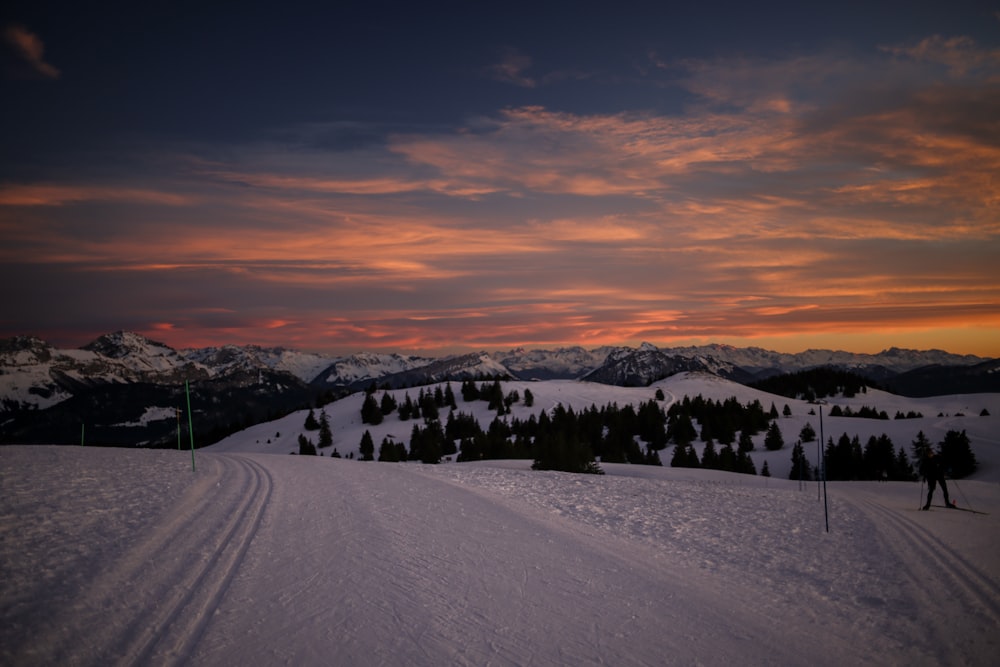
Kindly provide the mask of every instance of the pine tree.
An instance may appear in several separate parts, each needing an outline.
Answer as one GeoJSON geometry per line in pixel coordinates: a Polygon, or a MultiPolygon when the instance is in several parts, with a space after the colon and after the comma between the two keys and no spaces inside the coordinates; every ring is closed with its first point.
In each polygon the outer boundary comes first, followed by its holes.
{"type": "Polygon", "coordinates": [[[604,474],[596,462],[589,446],[580,439],[576,431],[576,418],[572,411],[558,405],[554,410],[551,433],[540,434],[536,441],[537,454],[531,468],[535,470],[555,470],[578,473],[604,474]]]}
{"type": "Polygon", "coordinates": [[[894,480],[907,481],[916,481],[916,476],[915,472],[906,454],[904,447],[900,446],[896,458],[892,477],[894,480]]]}
{"type": "Polygon", "coordinates": [[[421,432],[421,454],[420,459],[422,463],[429,464],[436,464],[441,462],[443,447],[445,437],[443,429],[439,421],[434,420],[426,423],[425,429],[421,432]]]}
{"type": "Polygon", "coordinates": [[[806,459],[803,446],[801,442],[797,442],[793,447],[791,460],[792,464],[788,479],[806,481],[811,481],[812,477],[811,472],[811,467],[806,459]]]}
{"type": "MultiPolygon", "coordinates": [[[[422,390],[418,402],[422,416],[426,422],[436,421],[439,417],[439,410],[437,402],[434,395],[430,392],[424,393],[422,390]]],[[[443,395],[442,400],[443,403],[443,395]]]]}
{"type": "Polygon", "coordinates": [[[784,445],[782,434],[776,422],[772,422],[766,433],[764,443],[766,449],[773,451],[780,450],[784,445]]]}
{"type": "Polygon", "coordinates": [[[648,446],[656,450],[663,450],[667,444],[667,436],[664,413],[660,405],[655,400],[650,400],[640,405],[638,411],[635,415],[637,433],[642,440],[646,442],[648,446]]]}
{"type": "Polygon", "coordinates": [[[367,429],[363,434],[359,446],[359,451],[362,461],[369,461],[373,460],[374,446],[373,440],[370,433],[367,429]]]}
{"type": "Polygon", "coordinates": [[[868,440],[863,450],[862,457],[863,464],[861,478],[869,480],[880,480],[893,478],[893,469],[895,465],[895,456],[893,443],[885,433],[877,439],[873,434],[868,440]]]}
{"type": "Polygon", "coordinates": [[[736,457],[736,472],[743,474],[757,475],[757,473],[755,464],[747,452],[737,452],[736,457]]]}
{"type": "Polygon", "coordinates": [[[304,435],[300,434],[298,438],[299,450],[299,455],[311,455],[315,456],[317,452],[314,444],[308,439],[304,435]]]}
{"type": "Polygon", "coordinates": [[[688,444],[683,445],[679,444],[675,446],[675,450],[671,462],[671,467],[694,468],[702,467],[697,454],[697,453],[692,445],[688,444]]]}
{"type": "Polygon", "coordinates": [[[411,431],[409,452],[408,456],[408,460],[420,460],[422,456],[422,433],[419,424],[414,424],[411,431]]]}
{"type": "Polygon", "coordinates": [[[800,432],[799,437],[802,443],[810,443],[816,440],[817,435],[814,429],[808,421],[802,428],[800,432]]]}
{"type": "Polygon", "coordinates": [[[417,408],[413,402],[408,392],[404,396],[404,400],[399,406],[398,411],[399,419],[403,422],[420,415],[416,414],[417,408]]]}
{"type": "Polygon", "coordinates": [[[311,407],[304,422],[304,428],[311,431],[319,429],[319,423],[316,419],[314,412],[311,407]]]}
{"type": "Polygon", "coordinates": [[[379,449],[378,461],[383,462],[397,462],[401,461],[398,445],[387,437],[384,437],[379,449]]]}
{"type": "MultiPolygon", "coordinates": [[[[727,444],[731,445],[737,440],[736,435],[735,422],[729,414],[722,414],[717,418],[714,429],[716,441],[723,445],[727,444]]],[[[746,434],[745,440],[749,443],[749,448],[745,451],[751,451],[753,448],[753,444],[749,434],[746,434]]],[[[741,433],[740,443],[740,447],[743,447],[743,436],[741,433]]]]}
{"type": "Polygon", "coordinates": [[[471,402],[479,399],[479,391],[472,379],[466,379],[462,384],[461,389],[461,393],[465,402],[471,402]]]}
{"type": "Polygon", "coordinates": [[[843,433],[836,444],[830,438],[826,450],[826,480],[855,480],[860,478],[863,470],[863,455],[858,437],[851,438],[847,433],[843,433]]]}
{"type": "Polygon", "coordinates": [[[694,441],[698,434],[694,427],[689,415],[683,413],[678,415],[672,420],[668,426],[667,433],[669,439],[679,445],[687,445],[694,441]]]}
{"type": "Polygon", "coordinates": [[[320,426],[318,436],[318,444],[321,449],[333,445],[332,431],[327,414],[323,409],[320,416],[320,426]]]}
{"type": "Polygon", "coordinates": [[[382,423],[383,419],[383,414],[380,407],[373,394],[366,393],[362,404],[361,413],[362,423],[376,425],[382,423]]]}
{"type": "Polygon", "coordinates": [[[949,475],[955,478],[960,478],[968,476],[977,470],[978,464],[971,448],[970,441],[964,430],[958,431],[951,430],[946,433],[944,440],[940,444],[940,451],[945,469],[949,475]]]}
{"type": "Polygon", "coordinates": [[[911,443],[911,450],[914,460],[918,462],[923,460],[929,448],[932,446],[930,442],[926,437],[922,430],[918,432],[916,440],[911,443]]]}
{"type": "Polygon", "coordinates": [[[724,445],[719,451],[719,469],[724,471],[735,472],[737,468],[737,455],[731,445],[724,445]]]}
{"type": "Polygon", "coordinates": [[[712,441],[707,441],[702,453],[702,467],[709,469],[720,469],[720,463],[719,456],[712,441]]]}
{"type": "Polygon", "coordinates": [[[387,416],[396,410],[398,406],[396,401],[392,395],[388,392],[384,392],[380,402],[380,411],[383,416],[387,416]]]}
{"type": "Polygon", "coordinates": [[[767,461],[765,459],[765,461],[760,474],[764,477],[770,477],[771,475],[768,465],[767,461]]]}

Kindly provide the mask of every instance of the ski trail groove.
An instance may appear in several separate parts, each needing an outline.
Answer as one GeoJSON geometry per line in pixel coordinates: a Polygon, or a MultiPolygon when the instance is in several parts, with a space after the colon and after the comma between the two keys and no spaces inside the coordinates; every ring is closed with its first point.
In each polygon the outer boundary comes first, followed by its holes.
{"type": "MultiPolygon", "coordinates": [[[[894,511],[874,501],[866,500],[864,509],[878,516],[879,523],[893,532],[888,538],[891,542],[909,550],[917,558],[912,558],[913,568],[907,574],[914,579],[917,590],[922,591],[926,582],[936,580],[948,580],[948,590],[954,592],[951,601],[955,607],[955,613],[970,616],[974,613],[982,618],[985,627],[1000,628],[1000,584],[971,564],[956,551],[943,542],[929,530],[894,511]]],[[[927,601],[936,604],[941,601],[927,601]]]]}
{"type": "Polygon", "coordinates": [[[272,476],[262,465],[240,455],[213,455],[220,470],[185,498],[174,510],[174,516],[145,540],[122,555],[111,568],[98,577],[79,605],[89,617],[70,624],[90,631],[86,637],[71,636],[55,649],[53,657],[62,664],[183,664],[206,629],[229,586],[259,528],[273,488],[272,476]],[[114,610],[111,616],[127,619],[116,625],[92,621],[114,610]]]}
{"type": "MultiPolygon", "coordinates": [[[[171,628],[170,636],[175,637],[174,644],[164,657],[166,662],[185,663],[199,641],[225,594],[261,524],[273,487],[273,479],[265,467],[245,457],[231,455],[228,457],[251,474],[250,487],[246,492],[244,504],[233,513],[233,518],[212,552],[203,569],[192,579],[179,603],[172,607],[164,626],[171,628]]],[[[148,664],[152,649],[157,646],[156,640],[146,645],[133,664],[148,664]]]]}

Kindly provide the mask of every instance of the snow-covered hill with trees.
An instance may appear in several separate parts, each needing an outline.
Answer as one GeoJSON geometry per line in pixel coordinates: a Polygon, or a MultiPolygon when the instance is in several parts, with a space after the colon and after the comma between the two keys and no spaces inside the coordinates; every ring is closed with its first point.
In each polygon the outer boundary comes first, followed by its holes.
{"type": "Polygon", "coordinates": [[[997,389],[999,362],[933,350],[921,352],[892,349],[876,355],[815,351],[789,355],[717,345],[664,349],[645,343],[636,349],[617,347],[468,353],[435,358],[382,353],[360,353],[339,357],[250,345],[178,350],[135,333],[121,331],[101,337],[80,349],[58,349],[37,338],[22,336],[0,341],[0,443],[75,443],[87,431],[91,442],[132,446],[165,446],[173,439],[170,415],[182,406],[185,385],[189,385],[199,407],[192,416],[197,430],[216,439],[251,424],[262,423],[296,408],[327,401],[373,385],[398,388],[471,378],[530,379],[586,379],[610,385],[644,386],[682,371],[701,371],[746,383],[817,362],[864,372],[866,378],[889,378],[898,394],[912,386],[916,395],[965,391],[989,392],[997,389]]]}
{"type": "MultiPolygon", "coordinates": [[[[460,383],[442,383],[425,387],[377,391],[373,395],[379,403],[388,394],[397,406],[405,403],[407,395],[415,404],[421,395],[450,387],[457,407],[440,409],[437,419],[445,426],[451,413],[471,415],[485,431],[495,419],[525,421],[560,405],[579,413],[592,407],[600,408],[610,405],[638,407],[652,400],[666,412],[674,404],[699,396],[721,402],[731,398],[744,405],[759,403],[768,414],[774,409],[779,415],[772,422],[780,431],[784,445],[773,452],[765,446],[766,431],[762,430],[751,437],[754,447],[748,454],[759,474],[766,463],[772,476],[787,478],[792,466],[792,450],[807,424],[815,431],[818,442],[821,428],[824,441],[857,438],[863,447],[871,437],[889,436],[895,452],[902,448],[912,458],[911,446],[921,431],[931,443],[940,443],[950,431],[966,433],[980,465],[980,474],[999,463],[990,459],[988,453],[1000,448],[1000,394],[977,394],[922,398],[903,397],[872,389],[851,397],[828,397],[822,406],[800,399],[791,399],[757,390],[707,373],[680,373],[645,387],[618,387],[595,383],[565,380],[537,382],[511,381],[500,383],[504,396],[518,395],[501,416],[484,400],[463,400],[460,383]],[[864,407],[887,413],[889,420],[830,415],[839,412],[860,413],[864,407]],[[824,412],[821,426],[819,410],[824,412]]],[[[315,418],[324,413],[330,425],[332,447],[320,450],[321,454],[360,457],[359,444],[367,431],[376,448],[386,439],[409,446],[414,427],[425,428],[424,418],[401,419],[398,408],[385,415],[379,424],[365,423],[361,414],[366,394],[362,391],[314,410],[315,418]]],[[[259,424],[221,440],[209,449],[222,452],[297,453],[301,436],[317,443],[317,432],[304,427],[309,411],[302,409],[275,421],[259,424]]],[[[700,459],[704,454],[705,444],[698,422],[694,424],[700,434],[691,443],[700,459]]],[[[817,442],[804,444],[810,465],[815,467],[817,442]]],[[[674,445],[661,451],[663,465],[669,465],[674,445]]]]}

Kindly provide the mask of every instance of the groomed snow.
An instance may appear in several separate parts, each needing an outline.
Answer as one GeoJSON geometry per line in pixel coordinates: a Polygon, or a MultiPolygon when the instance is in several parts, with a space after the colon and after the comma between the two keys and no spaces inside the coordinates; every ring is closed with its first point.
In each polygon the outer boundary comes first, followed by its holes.
{"type": "MultiPolygon", "coordinates": [[[[604,464],[604,477],[531,471],[526,460],[431,466],[291,456],[282,441],[268,454],[252,429],[215,447],[197,451],[194,472],[189,451],[0,446],[0,664],[588,665],[735,664],[828,665],[860,664],[993,665],[1000,650],[1000,480],[996,443],[969,433],[983,467],[974,479],[952,483],[953,498],[988,515],[941,509],[919,513],[920,483],[828,483],[829,533],[816,484],[708,471],[604,464]]],[[[591,392],[586,386],[536,384],[536,411],[561,396],[591,392]]],[[[917,427],[973,422],[996,439],[996,417],[938,417],[936,412],[917,427]]],[[[294,440],[303,413],[266,427],[294,440]]],[[[337,424],[337,403],[327,407],[337,424]]]]}

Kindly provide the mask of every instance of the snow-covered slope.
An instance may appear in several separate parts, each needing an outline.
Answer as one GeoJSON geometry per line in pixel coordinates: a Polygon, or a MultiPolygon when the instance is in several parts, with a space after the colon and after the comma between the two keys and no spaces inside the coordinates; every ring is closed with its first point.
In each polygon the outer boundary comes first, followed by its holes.
{"type": "Polygon", "coordinates": [[[755,374],[763,371],[792,372],[822,366],[831,366],[847,368],[882,367],[894,373],[904,372],[927,365],[970,365],[984,361],[982,357],[949,353],[941,350],[914,350],[893,347],[874,354],[812,349],[797,353],[781,353],[754,347],[742,348],[718,344],[711,345],[663,348],[663,352],[686,357],[707,357],[726,362],[755,374]]]}
{"type": "Polygon", "coordinates": [[[237,371],[245,371],[266,368],[290,373],[304,382],[309,382],[331,363],[331,357],[318,354],[294,351],[283,348],[268,348],[252,345],[243,346],[227,345],[226,346],[184,350],[180,352],[186,359],[196,362],[212,370],[214,375],[222,375],[237,371]]]}
{"type": "MultiPolygon", "coordinates": [[[[908,451],[921,430],[932,443],[940,442],[949,430],[966,431],[981,468],[974,479],[1000,473],[1000,394],[978,394],[923,398],[906,398],[875,390],[849,398],[830,399],[824,407],[823,429],[825,438],[837,440],[843,432],[864,442],[871,436],[889,435],[897,449],[902,446],[908,451]],[[919,419],[885,420],[828,416],[833,405],[850,406],[856,413],[860,407],[874,407],[889,414],[914,412],[924,415],[919,419]],[[985,408],[990,416],[979,416],[985,408]]],[[[516,390],[523,399],[512,406],[512,416],[523,420],[561,404],[579,411],[594,405],[601,407],[611,403],[636,406],[654,398],[658,388],[665,393],[664,409],[673,401],[700,395],[720,402],[734,396],[742,405],[758,400],[766,410],[773,404],[780,413],[787,404],[792,414],[777,421],[786,445],[779,451],[766,451],[763,432],[754,437],[756,449],[750,454],[759,472],[766,461],[772,476],[786,478],[791,468],[791,449],[807,422],[819,434],[820,423],[816,405],[763,392],[707,373],[680,373],[646,387],[620,387],[580,381],[558,380],[539,382],[510,381],[503,383],[504,395],[516,390]],[[529,390],[535,399],[532,408],[524,405],[523,397],[529,390]]],[[[385,436],[408,445],[414,421],[403,421],[393,412],[379,426],[361,423],[362,393],[357,393],[324,406],[332,427],[335,447],[342,456],[356,455],[364,431],[369,431],[377,446],[385,436]]],[[[210,451],[227,452],[284,453],[297,452],[299,433],[315,440],[315,433],[304,430],[306,411],[298,411],[273,422],[259,424],[232,435],[209,447],[210,451]]],[[[452,383],[459,412],[473,415],[485,430],[497,414],[483,401],[464,402],[458,394],[458,383],[452,383]]],[[[401,404],[408,393],[415,401],[419,389],[397,389],[390,392],[401,404]]],[[[815,451],[806,451],[811,462],[815,465],[815,451]]],[[[704,443],[695,443],[700,456],[704,443]]]]}
{"type": "Polygon", "coordinates": [[[589,350],[578,346],[566,348],[560,348],[553,350],[532,350],[516,349],[494,355],[497,360],[519,377],[526,380],[577,379],[601,366],[611,353],[622,348],[602,347],[589,350]]]}
{"type": "Polygon", "coordinates": [[[123,367],[137,373],[147,372],[154,373],[171,372],[184,365],[187,360],[175,350],[163,344],[130,332],[119,331],[115,333],[104,335],[87,345],[83,349],[105,358],[119,361],[123,367]]]}
{"type": "Polygon", "coordinates": [[[338,359],[314,376],[314,383],[325,386],[350,386],[405,372],[422,367],[434,361],[430,358],[392,354],[360,353],[338,359]]]}
{"type": "Polygon", "coordinates": [[[669,350],[661,350],[650,344],[644,343],[636,350],[626,348],[611,352],[601,366],[583,376],[584,380],[619,386],[647,386],[653,382],[680,372],[697,371],[705,371],[731,379],[744,380],[749,381],[753,377],[730,363],[715,358],[701,355],[687,356],[678,355],[669,350]]]}
{"type": "Polygon", "coordinates": [[[197,469],[192,471],[190,452],[109,450],[78,447],[2,447],[0,456],[0,663],[15,665],[87,664],[530,665],[778,664],[783,665],[994,665],[1000,644],[1000,486],[998,477],[960,485],[969,503],[989,516],[950,510],[916,512],[916,483],[829,483],[829,533],[813,486],[801,491],[794,482],[705,471],[607,465],[604,477],[529,471],[526,462],[440,465],[366,463],[320,457],[196,452],[197,469]]]}

